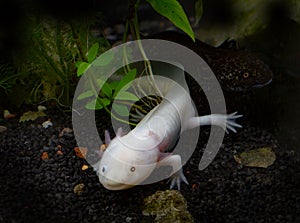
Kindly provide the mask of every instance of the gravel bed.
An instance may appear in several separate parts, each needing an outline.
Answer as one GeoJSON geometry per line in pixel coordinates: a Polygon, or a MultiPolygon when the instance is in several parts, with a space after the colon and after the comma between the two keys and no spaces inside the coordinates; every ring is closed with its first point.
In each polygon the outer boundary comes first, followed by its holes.
{"type": "MultiPolygon", "coordinates": [[[[17,119],[3,120],[1,124],[6,126],[8,130],[0,134],[0,176],[0,185],[1,189],[0,198],[0,222],[134,222],[152,222],[153,219],[142,215],[143,199],[159,190],[165,190],[169,188],[167,180],[150,185],[138,186],[128,190],[120,191],[109,191],[102,187],[95,173],[91,167],[84,171],[80,168],[85,164],[88,165],[85,160],[76,156],[74,149],[76,145],[73,133],[66,133],[60,137],[59,135],[64,127],[72,128],[71,116],[54,110],[47,110],[47,117],[43,117],[36,120],[19,123],[17,119]],[[41,123],[49,118],[53,121],[53,126],[47,129],[41,128],[41,123]],[[74,187],[79,184],[85,184],[81,194],[74,194],[74,187]],[[49,159],[41,159],[43,152],[47,152],[49,159]],[[58,149],[63,154],[57,154],[58,149]]],[[[209,133],[209,128],[205,128],[201,131],[198,146],[192,157],[184,167],[184,171],[190,185],[182,185],[181,191],[188,203],[188,208],[196,222],[300,222],[300,181],[299,154],[279,145],[270,133],[257,128],[246,126],[236,134],[227,135],[221,148],[215,160],[203,171],[198,171],[198,164],[209,133]],[[267,168],[255,168],[245,167],[237,164],[233,158],[233,154],[247,150],[267,146],[273,148],[277,157],[275,163],[267,168]]],[[[98,126],[100,132],[109,127],[107,115],[99,119],[98,126]]]]}

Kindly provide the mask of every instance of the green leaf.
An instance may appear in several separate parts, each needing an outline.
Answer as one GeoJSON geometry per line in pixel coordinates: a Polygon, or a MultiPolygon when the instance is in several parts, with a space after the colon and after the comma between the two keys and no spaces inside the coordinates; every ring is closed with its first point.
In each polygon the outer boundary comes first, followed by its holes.
{"type": "Polygon", "coordinates": [[[104,107],[108,106],[111,102],[111,100],[107,98],[98,98],[98,102],[104,106],[104,107]]]}
{"type": "Polygon", "coordinates": [[[176,26],[182,30],[187,34],[195,41],[194,33],[192,29],[188,19],[182,7],[178,1],[176,0],[147,0],[147,2],[151,4],[152,8],[158,12],[158,13],[167,18],[176,26]]]}
{"type": "Polygon", "coordinates": [[[77,76],[80,77],[90,66],[90,64],[86,62],[82,62],[78,67],[77,72],[77,76]]]}
{"type": "Polygon", "coordinates": [[[110,87],[114,90],[117,89],[118,85],[119,85],[120,81],[113,81],[109,83],[110,87]]]}
{"type": "Polygon", "coordinates": [[[112,96],[112,89],[109,84],[101,79],[97,79],[97,83],[99,87],[102,86],[101,89],[101,90],[107,97],[111,98],[112,96]]]}
{"type": "Polygon", "coordinates": [[[198,25],[201,18],[203,14],[203,4],[202,0],[196,0],[195,5],[195,25],[198,25]]]}
{"type": "Polygon", "coordinates": [[[133,101],[137,101],[140,99],[137,96],[130,92],[126,91],[121,91],[116,95],[115,100],[128,100],[133,101]]]}
{"type": "Polygon", "coordinates": [[[135,77],[137,72],[137,69],[133,69],[129,71],[121,80],[115,89],[115,94],[113,95],[116,95],[122,88],[122,91],[126,91],[130,86],[129,84],[126,88],[123,87],[131,81],[134,80],[135,77]]]}
{"type": "Polygon", "coordinates": [[[93,99],[87,103],[85,107],[90,110],[99,110],[105,107],[106,106],[108,106],[111,102],[112,101],[106,98],[95,98],[97,99],[93,99]]]}
{"type": "Polygon", "coordinates": [[[113,110],[119,115],[124,117],[128,117],[129,115],[129,111],[127,107],[127,106],[114,103],[112,107],[113,110]]]}
{"type": "Polygon", "coordinates": [[[82,62],[83,64],[83,61],[77,61],[75,62],[75,66],[77,69],[82,62]]]}
{"type": "Polygon", "coordinates": [[[99,56],[93,63],[93,65],[98,66],[105,66],[109,64],[114,58],[114,52],[112,50],[108,50],[110,51],[107,51],[99,56]]]}
{"type": "Polygon", "coordinates": [[[103,108],[103,106],[97,102],[97,99],[94,99],[90,101],[86,104],[85,108],[86,106],[86,109],[93,110],[99,110],[103,108]]]}
{"type": "Polygon", "coordinates": [[[94,94],[92,90],[88,90],[88,91],[82,93],[76,98],[79,100],[81,100],[89,97],[94,96],[94,94]]]}
{"type": "Polygon", "coordinates": [[[88,52],[88,62],[91,63],[95,60],[97,54],[99,49],[99,43],[96,43],[92,45],[88,52]]]}

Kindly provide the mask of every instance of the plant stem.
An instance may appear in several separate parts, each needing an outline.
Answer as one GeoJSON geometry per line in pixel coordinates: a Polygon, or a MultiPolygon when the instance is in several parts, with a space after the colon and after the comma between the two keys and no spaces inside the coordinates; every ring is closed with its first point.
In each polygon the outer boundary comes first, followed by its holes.
{"type": "MultiPolygon", "coordinates": [[[[123,47],[123,53],[124,59],[123,63],[125,64],[124,68],[126,74],[127,73],[131,70],[129,64],[127,54],[126,47],[123,47]]],[[[124,35],[123,36],[123,42],[124,44],[127,40],[128,34],[129,24],[128,19],[126,22],[124,35]]]]}
{"type": "Polygon", "coordinates": [[[138,45],[141,53],[145,61],[146,72],[147,71],[148,71],[147,74],[148,79],[153,88],[155,89],[157,94],[161,97],[163,97],[163,95],[160,90],[157,86],[155,81],[152,69],[151,64],[144,50],[141,42],[140,33],[138,22],[137,14],[136,12],[140,1],[138,0],[137,1],[134,7],[135,7],[134,12],[135,12],[133,18],[132,23],[135,35],[138,42],[138,45]]]}
{"type": "Polygon", "coordinates": [[[105,106],[102,107],[112,116],[110,117],[112,117],[116,120],[126,124],[129,124],[135,126],[137,125],[134,123],[132,123],[130,122],[119,118],[115,115],[105,106]]]}
{"type": "MultiPolygon", "coordinates": [[[[142,108],[143,107],[135,104],[132,104],[133,105],[131,106],[143,112],[144,113],[148,112],[142,108]]],[[[131,104],[132,103],[130,103],[126,101],[118,101],[118,103],[126,105],[131,105],[131,104]]]]}

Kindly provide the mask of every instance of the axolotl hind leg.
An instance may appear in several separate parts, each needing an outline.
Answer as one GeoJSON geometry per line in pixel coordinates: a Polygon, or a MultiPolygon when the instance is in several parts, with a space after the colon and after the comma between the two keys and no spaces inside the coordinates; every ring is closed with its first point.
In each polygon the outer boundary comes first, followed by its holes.
{"type": "Polygon", "coordinates": [[[157,163],[158,167],[161,166],[171,166],[172,168],[172,175],[170,178],[171,182],[170,189],[172,189],[175,185],[176,184],[179,191],[180,189],[180,185],[182,181],[188,184],[188,182],[186,178],[183,173],[182,169],[182,165],[181,158],[179,155],[173,155],[170,153],[163,153],[163,158],[157,163]]]}
{"type": "Polygon", "coordinates": [[[207,125],[214,125],[219,126],[222,128],[228,133],[229,131],[230,130],[236,133],[236,129],[234,128],[241,128],[242,126],[236,123],[235,120],[236,119],[242,117],[242,115],[238,115],[237,112],[235,112],[228,115],[214,114],[204,116],[194,117],[190,118],[187,125],[187,128],[190,129],[200,126],[207,125]]]}

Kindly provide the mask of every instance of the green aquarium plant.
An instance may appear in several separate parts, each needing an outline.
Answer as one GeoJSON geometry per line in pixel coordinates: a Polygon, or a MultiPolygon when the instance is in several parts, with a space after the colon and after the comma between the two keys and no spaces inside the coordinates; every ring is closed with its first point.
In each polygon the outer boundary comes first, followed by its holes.
{"type": "Polygon", "coordinates": [[[151,4],[152,8],[160,14],[168,19],[177,27],[183,31],[188,35],[195,41],[195,36],[186,14],[185,13],[182,7],[178,1],[176,0],[147,0],[147,2],[151,4]]]}
{"type": "Polygon", "coordinates": [[[3,63],[0,63],[0,91],[2,91],[7,94],[8,94],[12,88],[16,83],[17,77],[18,79],[18,73],[17,75],[16,71],[13,66],[12,66],[5,62],[1,62],[3,63]]]}
{"type": "MultiPolygon", "coordinates": [[[[126,105],[127,101],[138,101],[138,97],[126,90],[129,88],[128,83],[135,79],[135,77],[142,74],[137,74],[137,69],[133,68],[126,63],[128,52],[125,51],[124,68],[121,72],[122,77],[120,81],[111,81],[105,82],[100,78],[96,80],[90,80],[90,87],[93,87],[94,83],[102,87],[99,93],[93,90],[87,90],[77,97],[78,100],[89,99],[85,107],[88,109],[96,110],[105,109],[114,118],[122,122],[127,122],[121,117],[127,117],[130,113],[126,105]],[[115,101],[114,106],[111,105],[115,101]],[[125,85],[128,87],[124,89],[125,85]]],[[[154,10],[171,21],[174,25],[185,32],[194,40],[195,40],[194,34],[188,19],[180,3],[176,0],[147,0],[154,10]]],[[[141,39],[140,34],[138,21],[137,10],[140,4],[140,0],[129,0],[129,12],[125,27],[125,31],[123,37],[123,42],[127,41],[130,32],[136,40],[141,39]]],[[[77,76],[80,77],[92,66],[92,64],[96,59],[99,52],[99,44],[96,43],[90,47],[85,61],[79,61],[76,63],[77,71],[77,76]]],[[[139,48],[144,58],[145,74],[149,76],[149,84],[158,89],[155,85],[151,65],[141,43],[139,41],[139,48]]],[[[104,61],[104,63],[108,63],[113,59],[113,55],[109,56],[109,55],[97,61],[104,61]]],[[[132,106],[144,113],[146,112],[143,108],[143,106],[138,106],[136,103],[132,106]]],[[[154,101],[152,99],[146,100],[144,102],[154,101]]],[[[126,51],[126,47],[123,49],[126,51]]]]}
{"type": "MultiPolygon", "coordinates": [[[[119,120],[107,107],[115,100],[119,101],[112,107],[115,113],[121,116],[128,116],[129,112],[126,106],[121,104],[127,103],[125,101],[131,100],[135,101],[139,99],[135,95],[130,92],[126,91],[125,86],[135,78],[137,71],[136,69],[133,69],[123,75],[121,80],[117,81],[105,82],[101,78],[101,77],[96,80],[90,80],[89,84],[90,83],[92,90],[88,90],[79,95],[77,99],[80,100],[85,99],[89,99],[86,105],[86,109],[97,110],[104,109],[108,111],[112,116],[119,120]],[[102,86],[101,91],[99,95],[93,88],[94,84],[102,86]]],[[[91,47],[88,52],[87,57],[87,61],[79,61],[76,63],[77,71],[77,76],[81,77],[87,69],[91,67],[94,61],[94,65],[99,52],[99,44],[95,42],[91,47]]],[[[109,64],[113,60],[114,56],[113,54],[100,55],[100,56],[97,60],[98,66],[109,64]]]]}
{"type": "MultiPolygon", "coordinates": [[[[110,46],[104,38],[97,38],[91,34],[92,20],[88,18],[72,21],[66,21],[48,17],[32,17],[31,23],[32,29],[28,37],[31,42],[31,46],[27,49],[25,53],[17,57],[16,62],[19,72],[27,72],[34,80],[31,84],[31,103],[39,103],[45,101],[55,101],[59,108],[66,110],[70,110],[74,91],[78,81],[77,75],[76,60],[87,60],[87,52],[90,46],[97,42],[101,47],[102,52],[110,46]]],[[[29,77],[22,76],[25,79],[29,77]]]]}

